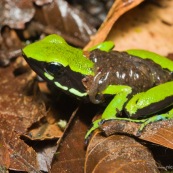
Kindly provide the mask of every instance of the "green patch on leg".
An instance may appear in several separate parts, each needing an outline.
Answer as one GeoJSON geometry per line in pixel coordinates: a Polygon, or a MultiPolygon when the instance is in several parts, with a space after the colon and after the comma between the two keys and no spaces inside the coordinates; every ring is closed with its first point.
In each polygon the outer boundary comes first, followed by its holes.
{"type": "Polygon", "coordinates": [[[93,132],[95,130],[99,127],[99,123],[101,122],[101,119],[99,119],[97,120],[92,123],[92,127],[88,130],[85,136],[85,139],[87,139],[93,132]]]}
{"type": "Polygon", "coordinates": [[[159,115],[156,115],[146,119],[141,125],[138,131],[138,133],[141,133],[146,126],[151,123],[164,120],[173,119],[173,109],[172,109],[167,113],[159,115]]]}

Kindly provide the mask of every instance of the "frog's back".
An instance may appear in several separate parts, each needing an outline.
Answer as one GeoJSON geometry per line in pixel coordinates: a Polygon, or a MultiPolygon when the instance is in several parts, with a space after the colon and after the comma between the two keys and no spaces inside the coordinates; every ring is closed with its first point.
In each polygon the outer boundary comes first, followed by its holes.
{"type": "MultiPolygon", "coordinates": [[[[111,84],[122,85],[127,85],[132,87],[134,91],[138,92],[145,91],[150,88],[165,82],[173,80],[173,73],[166,69],[163,69],[162,67],[151,60],[147,59],[142,59],[138,57],[130,55],[125,52],[112,51],[108,53],[98,50],[93,50],[90,55],[90,59],[95,62],[95,74],[101,73],[100,77],[101,83],[100,81],[100,85],[104,85],[105,87],[111,84]],[[107,76],[107,78],[104,77],[107,76]]],[[[102,86],[97,86],[103,88],[105,88],[102,86]]]]}

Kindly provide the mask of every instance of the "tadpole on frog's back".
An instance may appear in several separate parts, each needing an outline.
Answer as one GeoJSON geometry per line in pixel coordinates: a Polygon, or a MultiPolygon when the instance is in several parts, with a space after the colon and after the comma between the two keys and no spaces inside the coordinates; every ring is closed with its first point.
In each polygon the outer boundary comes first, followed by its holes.
{"type": "Polygon", "coordinates": [[[130,55],[125,52],[112,51],[107,53],[108,52],[101,51],[97,49],[97,50],[92,51],[90,54],[90,59],[95,61],[94,70],[96,74],[95,75],[97,80],[96,81],[98,89],[96,90],[99,91],[104,90],[107,86],[111,84],[122,85],[127,85],[133,88],[133,93],[135,93],[145,91],[149,89],[150,88],[165,82],[173,80],[173,76],[172,72],[162,68],[161,66],[148,59],[141,59],[141,58],[130,55]],[[98,71],[96,70],[99,69],[98,71]]]}

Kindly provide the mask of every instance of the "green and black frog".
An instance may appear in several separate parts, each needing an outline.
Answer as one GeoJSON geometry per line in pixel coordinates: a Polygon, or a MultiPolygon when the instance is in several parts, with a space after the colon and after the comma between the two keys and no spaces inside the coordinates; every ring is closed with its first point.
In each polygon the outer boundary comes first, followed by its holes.
{"type": "Polygon", "coordinates": [[[107,120],[123,120],[141,123],[139,130],[140,133],[145,126],[149,123],[173,118],[173,109],[170,108],[168,112],[162,113],[157,113],[173,104],[173,61],[166,58],[155,53],[144,50],[135,49],[122,52],[112,50],[113,46],[114,46],[112,42],[104,42],[94,47],[86,52],[80,49],[68,45],[62,37],[52,34],[39,41],[26,46],[23,50],[24,57],[33,70],[40,76],[47,81],[53,84],[65,92],[82,99],[89,98],[90,101],[95,104],[99,104],[105,102],[106,98],[110,96],[111,100],[106,107],[100,119],[93,122],[92,126],[86,134],[86,138],[90,135],[92,131],[98,128],[100,124],[107,120]],[[122,110],[126,113],[127,117],[121,117],[122,110]]]}

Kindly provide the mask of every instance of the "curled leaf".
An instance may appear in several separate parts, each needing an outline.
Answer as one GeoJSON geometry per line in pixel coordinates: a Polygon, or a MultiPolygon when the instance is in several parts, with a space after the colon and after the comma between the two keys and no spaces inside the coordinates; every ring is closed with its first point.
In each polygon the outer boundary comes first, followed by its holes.
{"type": "Polygon", "coordinates": [[[129,10],[133,8],[142,2],[144,0],[124,0],[116,0],[109,11],[109,12],[104,22],[103,22],[96,35],[93,36],[91,40],[88,44],[84,49],[85,50],[90,49],[88,48],[92,47],[97,44],[103,42],[106,38],[112,27],[116,20],[122,15],[129,10]]]}
{"type": "Polygon", "coordinates": [[[168,148],[173,149],[173,132],[172,134],[173,126],[173,120],[168,120],[156,122],[152,123],[147,125],[140,135],[138,133],[138,129],[140,128],[140,124],[136,124],[138,123],[124,121],[110,120],[111,121],[107,121],[101,125],[101,129],[106,135],[107,136],[118,133],[124,134],[128,134],[133,135],[139,138],[156,144],[161,145],[168,148]]]}
{"type": "Polygon", "coordinates": [[[92,138],[87,149],[85,164],[85,173],[108,173],[112,172],[116,173],[123,172],[131,172],[135,173],[142,172],[140,173],[146,172],[148,173],[159,172],[156,165],[151,153],[149,152],[147,148],[142,145],[134,140],[134,139],[127,136],[119,135],[113,135],[108,137],[104,137],[99,134],[100,133],[95,133],[95,134],[92,138]]]}

